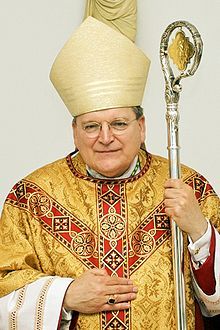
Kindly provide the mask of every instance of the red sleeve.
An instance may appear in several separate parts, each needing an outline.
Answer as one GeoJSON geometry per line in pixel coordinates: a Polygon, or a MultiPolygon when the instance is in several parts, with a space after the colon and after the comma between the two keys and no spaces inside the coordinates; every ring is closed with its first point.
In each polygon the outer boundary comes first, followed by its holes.
{"type": "Polygon", "coordinates": [[[214,228],[212,226],[212,233],[210,247],[210,251],[209,249],[210,254],[206,261],[201,265],[199,269],[195,269],[192,264],[192,266],[193,272],[196,280],[199,286],[203,291],[205,294],[210,295],[214,294],[215,292],[216,280],[215,282],[214,268],[215,254],[216,240],[214,228]]]}

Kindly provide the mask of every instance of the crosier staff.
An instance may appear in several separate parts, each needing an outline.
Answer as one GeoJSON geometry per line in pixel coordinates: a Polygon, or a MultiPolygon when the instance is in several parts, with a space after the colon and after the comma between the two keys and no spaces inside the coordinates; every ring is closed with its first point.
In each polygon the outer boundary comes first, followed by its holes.
{"type": "MultiPolygon", "coordinates": [[[[160,58],[165,79],[165,97],[167,109],[166,115],[167,127],[169,168],[170,178],[177,179],[181,178],[179,150],[179,138],[178,133],[179,129],[178,125],[179,121],[179,114],[178,109],[179,95],[182,89],[180,83],[181,79],[193,75],[197,69],[202,55],[202,41],[197,29],[191,24],[185,21],[176,21],[168,26],[162,36],[160,47],[160,58]],[[170,62],[170,58],[172,59],[178,73],[176,77],[175,76],[170,62]],[[169,41],[171,36],[175,29],[177,31],[176,35],[170,46],[169,41]],[[184,31],[186,30],[192,38],[193,43],[190,42],[184,31]]],[[[182,269],[183,253],[183,237],[180,229],[175,222],[171,218],[172,236],[173,266],[175,291],[176,313],[176,318],[177,330],[187,330],[184,275],[182,269]]]]}

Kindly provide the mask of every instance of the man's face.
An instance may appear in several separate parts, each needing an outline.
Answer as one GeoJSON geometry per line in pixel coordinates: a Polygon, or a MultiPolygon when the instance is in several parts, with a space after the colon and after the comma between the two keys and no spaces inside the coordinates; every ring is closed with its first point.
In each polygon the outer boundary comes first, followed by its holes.
{"type": "Polygon", "coordinates": [[[111,109],[96,111],[84,114],[77,117],[75,123],[73,124],[74,138],[75,145],[78,149],[84,161],[90,168],[103,175],[109,177],[114,177],[119,176],[127,170],[140,149],[140,145],[145,141],[145,122],[144,117],[135,120],[136,116],[132,108],[114,108],[111,109]],[[99,123],[102,125],[98,129],[95,134],[90,132],[90,127],[94,127],[94,123],[99,123]],[[124,122],[128,123],[126,129],[120,130],[122,129],[117,130],[117,125],[124,122]],[[116,129],[110,127],[109,123],[115,123],[116,120],[116,129]]]}

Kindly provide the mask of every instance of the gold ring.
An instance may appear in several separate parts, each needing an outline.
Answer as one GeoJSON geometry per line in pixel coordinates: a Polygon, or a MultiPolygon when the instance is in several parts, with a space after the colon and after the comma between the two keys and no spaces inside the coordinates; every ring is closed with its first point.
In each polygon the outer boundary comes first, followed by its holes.
{"type": "Polygon", "coordinates": [[[109,297],[107,303],[110,305],[114,305],[116,301],[116,299],[114,295],[110,296],[109,297]]]}

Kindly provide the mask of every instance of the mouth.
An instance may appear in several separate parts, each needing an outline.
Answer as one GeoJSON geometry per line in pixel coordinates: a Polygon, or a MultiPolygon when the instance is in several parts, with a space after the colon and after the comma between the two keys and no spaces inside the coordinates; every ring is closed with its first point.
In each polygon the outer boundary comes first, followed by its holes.
{"type": "Polygon", "coordinates": [[[119,149],[115,150],[109,150],[97,151],[95,152],[102,154],[115,153],[119,151],[119,149]]]}

